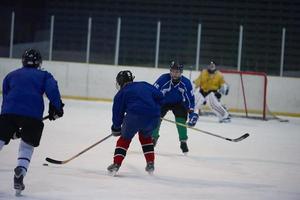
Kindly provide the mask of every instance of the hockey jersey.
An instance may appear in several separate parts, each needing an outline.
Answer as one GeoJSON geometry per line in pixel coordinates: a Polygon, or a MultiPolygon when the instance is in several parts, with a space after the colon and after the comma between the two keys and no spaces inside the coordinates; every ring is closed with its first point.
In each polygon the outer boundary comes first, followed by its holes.
{"type": "Polygon", "coordinates": [[[112,119],[113,123],[113,126],[118,128],[121,127],[125,114],[126,113],[130,113],[134,114],[147,116],[152,117],[160,117],[160,105],[163,98],[163,94],[152,85],[146,82],[133,82],[127,84],[120,90],[118,92],[115,96],[113,102],[113,115],[112,119]]]}
{"type": "Polygon", "coordinates": [[[207,69],[204,69],[196,80],[194,80],[194,83],[196,88],[200,87],[204,92],[215,91],[216,91],[221,88],[221,86],[225,83],[224,78],[221,72],[217,70],[214,74],[210,74],[207,69]]]}
{"type": "Polygon", "coordinates": [[[195,105],[195,103],[192,85],[189,79],[188,80],[185,76],[181,76],[181,78],[179,82],[174,84],[172,81],[171,75],[168,73],[161,75],[154,84],[154,86],[162,92],[164,96],[164,104],[172,104],[183,103],[183,104],[187,110],[193,110],[195,105]]]}
{"type": "Polygon", "coordinates": [[[38,119],[42,119],[44,110],[44,105],[43,94],[45,93],[52,105],[59,109],[61,106],[61,97],[58,88],[57,82],[49,72],[41,70],[36,68],[28,67],[23,67],[18,69],[11,72],[4,78],[2,88],[3,98],[1,110],[1,114],[14,114],[19,115],[26,116],[38,119]]]}

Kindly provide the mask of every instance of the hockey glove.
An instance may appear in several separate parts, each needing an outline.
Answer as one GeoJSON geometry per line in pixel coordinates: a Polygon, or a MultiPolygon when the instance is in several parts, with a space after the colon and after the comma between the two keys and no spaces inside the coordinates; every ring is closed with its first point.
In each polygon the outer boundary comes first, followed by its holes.
{"type": "Polygon", "coordinates": [[[192,113],[189,114],[189,119],[187,123],[188,126],[193,127],[195,126],[198,120],[199,116],[197,113],[192,112],[192,113]]]}
{"type": "Polygon", "coordinates": [[[219,90],[220,93],[224,95],[228,95],[229,91],[229,85],[225,83],[224,83],[219,90]]]}
{"type": "Polygon", "coordinates": [[[49,108],[48,112],[49,116],[49,120],[55,120],[63,116],[64,112],[63,109],[64,105],[65,104],[61,102],[61,108],[59,110],[54,107],[50,102],[49,104],[49,108]]]}
{"type": "Polygon", "coordinates": [[[115,128],[112,124],[111,129],[111,134],[116,137],[121,136],[121,128],[115,128]]]}

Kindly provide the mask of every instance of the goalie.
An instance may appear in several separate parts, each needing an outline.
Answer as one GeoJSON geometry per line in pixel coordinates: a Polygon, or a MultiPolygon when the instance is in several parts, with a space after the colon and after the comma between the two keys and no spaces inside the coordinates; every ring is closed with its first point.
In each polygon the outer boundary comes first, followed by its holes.
{"type": "Polygon", "coordinates": [[[217,116],[219,118],[219,122],[222,123],[231,122],[230,117],[228,112],[226,108],[221,104],[220,100],[223,95],[228,95],[229,87],[227,83],[226,83],[222,74],[219,70],[216,69],[216,65],[214,61],[211,61],[209,66],[201,71],[201,73],[197,79],[192,82],[195,84],[195,110],[198,109],[200,113],[202,106],[207,104],[210,108],[217,116]]]}

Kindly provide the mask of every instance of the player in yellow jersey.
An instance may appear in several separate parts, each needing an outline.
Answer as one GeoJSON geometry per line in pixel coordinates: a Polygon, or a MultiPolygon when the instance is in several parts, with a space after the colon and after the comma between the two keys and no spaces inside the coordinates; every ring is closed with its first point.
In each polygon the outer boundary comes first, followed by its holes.
{"type": "Polygon", "coordinates": [[[209,66],[205,69],[202,70],[198,78],[193,81],[195,85],[196,92],[195,93],[195,109],[201,109],[201,107],[207,103],[211,110],[216,114],[219,119],[219,122],[230,122],[230,117],[228,112],[226,108],[221,104],[220,100],[222,95],[227,95],[229,91],[229,87],[227,83],[225,81],[223,75],[220,71],[216,69],[216,64],[212,61],[211,61],[209,66]]]}

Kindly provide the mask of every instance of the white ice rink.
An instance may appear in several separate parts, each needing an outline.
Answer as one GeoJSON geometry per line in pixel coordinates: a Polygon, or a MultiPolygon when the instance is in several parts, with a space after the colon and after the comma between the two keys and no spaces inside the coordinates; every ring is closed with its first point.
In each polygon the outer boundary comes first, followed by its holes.
{"type": "MultiPolygon", "coordinates": [[[[36,148],[25,181],[26,188],[22,197],[15,197],[13,187],[13,172],[16,162],[19,141],[13,141],[0,152],[0,200],[16,199],[27,200],[108,200],[112,199],[123,200],[129,199],[144,200],[183,200],[198,199],[227,200],[300,200],[300,118],[289,118],[289,123],[279,122],[274,120],[266,121],[233,118],[230,124],[218,124],[216,117],[201,117],[196,127],[227,137],[235,138],[247,132],[251,133],[250,137],[238,143],[234,143],[192,130],[188,130],[189,136],[188,144],[190,151],[188,156],[183,156],[179,147],[177,131],[174,124],[163,122],[161,129],[161,136],[156,149],[156,168],[153,176],[148,175],[145,171],[145,161],[137,137],[134,138],[124,162],[117,177],[108,176],[106,169],[112,161],[116,138],[110,138],[67,164],[43,166],[46,157],[62,160],[67,159],[101,139],[110,134],[112,104],[105,102],[92,102],[69,100],[65,100],[65,117],[54,122],[46,121],[40,147],[36,148]]],[[[165,117],[174,120],[173,115],[169,114],[165,117]]]]}

